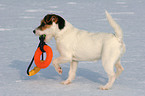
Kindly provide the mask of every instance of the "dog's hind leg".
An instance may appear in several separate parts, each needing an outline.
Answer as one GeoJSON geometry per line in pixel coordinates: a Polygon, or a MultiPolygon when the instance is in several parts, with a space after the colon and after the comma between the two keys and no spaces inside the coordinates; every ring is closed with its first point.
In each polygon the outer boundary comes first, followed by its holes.
{"type": "Polygon", "coordinates": [[[118,50],[117,49],[112,51],[109,49],[107,49],[103,51],[105,52],[102,54],[102,64],[104,68],[104,70],[105,70],[107,74],[109,79],[107,84],[105,86],[101,86],[100,89],[105,90],[107,90],[111,88],[116,78],[116,75],[114,69],[115,64],[117,64],[118,59],[119,61],[120,55],[121,52],[118,50]]]}
{"type": "Polygon", "coordinates": [[[116,70],[116,77],[117,77],[121,74],[124,69],[121,64],[120,61],[120,60],[115,64],[116,70]]]}
{"type": "Polygon", "coordinates": [[[105,90],[107,90],[111,88],[116,78],[116,76],[114,70],[114,64],[108,64],[110,63],[106,64],[104,65],[106,66],[103,66],[105,71],[106,71],[109,79],[107,84],[103,86],[100,86],[100,89],[105,90]],[[110,66],[107,66],[108,65],[110,66]]]}
{"type": "Polygon", "coordinates": [[[76,61],[72,61],[70,64],[70,68],[69,72],[68,77],[65,81],[61,82],[61,83],[66,85],[71,83],[73,79],[74,80],[75,79],[77,68],[78,62],[76,61]]]}

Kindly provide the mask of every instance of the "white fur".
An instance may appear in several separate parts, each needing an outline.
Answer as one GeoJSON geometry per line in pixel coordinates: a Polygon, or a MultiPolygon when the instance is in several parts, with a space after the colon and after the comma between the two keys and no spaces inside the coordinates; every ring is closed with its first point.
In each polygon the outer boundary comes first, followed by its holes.
{"type": "Polygon", "coordinates": [[[78,61],[89,61],[102,59],[102,64],[104,68],[104,69],[107,73],[109,78],[108,82],[105,86],[101,86],[100,89],[105,90],[111,88],[116,78],[123,70],[123,68],[120,63],[120,59],[125,50],[125,46],[122,40],[122,31],[118,24],[114,21],[108,12],[106,10],[106,15],[108,20],[110,24],[114,29],[115,31],[115,36],[114,34],[106,33],[90,33],[86,31],[82,30],[80,30],[72,26],[69,22],[65,21],[65,27],[61,30],[59,30],[58,25],[54,23],[53,24],[50,28],[44,31],[36,30],[36,35],[39,35],[46,34],[46,41],[50,40],[52,38],[50,37],[55,37],[57,48],[61,56],[53,60],[53,62],[52,62],[57,72],[60,74],[62,73],[62,69],[60,68],[59,64],[70,62],[70,69],[68,79],[65,81],[61,83],[66,84],[68,84],[72,82],[72,80],[74,80],[76,73],[78,61]],[[114,69],[114,64],[116,67],[117,71],[115,74],[114,69]]]}

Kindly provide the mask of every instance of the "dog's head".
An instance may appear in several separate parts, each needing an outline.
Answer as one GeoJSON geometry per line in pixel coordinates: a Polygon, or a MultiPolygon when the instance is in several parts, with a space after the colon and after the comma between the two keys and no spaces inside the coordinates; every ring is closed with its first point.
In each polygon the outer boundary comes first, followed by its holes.
{"type": "Polygon", "coordinates": [[[44,35],[45,33],[46,37],[46,38],[45,42],[46,41],[48,40],[52,37],[58,32],[64,28],[65,24],[65,20],[61,17],[57,15],[53,14],[49,14],[47,15],[41,20],[41,24],[32,32],[37,35],[39,35],[37,36],[44,35]]]}

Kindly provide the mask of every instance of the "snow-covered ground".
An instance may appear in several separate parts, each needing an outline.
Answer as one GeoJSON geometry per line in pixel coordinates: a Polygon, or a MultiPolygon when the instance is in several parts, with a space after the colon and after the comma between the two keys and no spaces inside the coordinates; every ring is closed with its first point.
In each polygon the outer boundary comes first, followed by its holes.
{"type": "MultiPolygon", "coordinates": [[[[145,10],[145,0],[70,0],[8,0],[0,0],[0,96],[145,96],[145,10]],[[69,85],[63,85],[59,83],[67,78],[67,73],[69,69],[69,64],[62,64],[63,73],[61,77],[56,73],[52,65],[52,64],[47,68],[40,71],[39,73],[32,77],[28,77],[26,73],[27,68],[32,58],[36,48],[39,41],[37,37],[31,31],[38,26],[41,20],[46,14],[50,13],[54,13],[60,15],[73,24],[75,27],[93,32],[113,32],[113,30],[108,23],[105,16],[105,10],[111,13],[112,16],[118,23],[122,28],[124,33],[124,42],[125,40],[127,50],[125,54],[122,59],[122,64],[125,70],[117,80],[111,90],[103,91],[98,89],[100,85],[106,84],[107,80],[107,76],[102,67],[101,62],[80,62],[78,67],[77,76],[73,83],[69,85]]],[[[52,47],[54,54],[54,58],[59,56],[55,43],[54,39],[48,44],[52,47]]]]}

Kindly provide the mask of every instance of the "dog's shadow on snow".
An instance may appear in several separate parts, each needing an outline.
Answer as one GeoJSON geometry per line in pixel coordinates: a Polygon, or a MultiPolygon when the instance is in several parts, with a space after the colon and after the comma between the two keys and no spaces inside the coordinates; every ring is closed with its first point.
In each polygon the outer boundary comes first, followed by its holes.
{"type": "MultiPolygon", "coordinates": [[[[67,79],[68,74],[69,70],[69,66],[67,67],[62,67],[63,71],[63,74],[62,75],[58,75],[58,73],[57,73],[51,63],[51,66],[50,64],[48,68],[40,70],[36,75],[32,76],[28,76],[27,73],[27,69],[30,62],[21,61],[17,60],[14,60],[10,66],[10,67],[15,68],[19,73],[21,81],[22,80],[37,80],[38,78],[40,79],[41,77],[47,79],[51,79],[55,80],[59,79],[56,77],[60,77],[63,80],[67,79]]],[[[106,81],[107,83],[107,78],[104,77],[100,74],[96,72],[94,72],[90,70],[82,68],[78,68],[77,71],[77,77],[79,76],[89,80],[93,82],[96,82],[100,84],[105,84],[106,81]]],[[[33,62],[33,65],[31,69],[29,70],[32,70],[34,68],[35,64],[33,62]]]]}
{"type": "MultiPolygon", "coordinates": [[[[58,75],[59,76],[56,72],[52,65],[50,65],[45,69],[41,69],[36,75],[32,76],[28,76],[27,73],[27,69],[30,63],[31,62],[27,62],[18,60],[15,60],[11,62],[13,63],[9,66],[16,69],[19,73],[21,80],[37,80],[39,78],[44,77],[42,78],[52,79],[56,79],[54,78],[58,75]]],[[[35,66],[34,61],[29,71],[31,71],[35,66]]]]}

